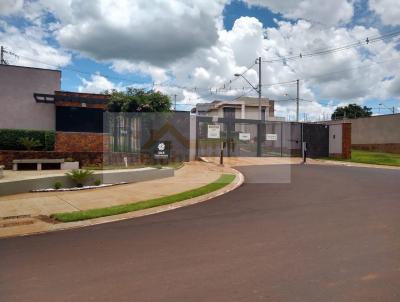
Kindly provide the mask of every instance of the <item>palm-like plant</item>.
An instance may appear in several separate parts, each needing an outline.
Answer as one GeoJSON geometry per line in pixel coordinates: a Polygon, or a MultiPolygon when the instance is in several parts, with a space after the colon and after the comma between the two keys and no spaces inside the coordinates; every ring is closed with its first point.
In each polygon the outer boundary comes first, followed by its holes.
{"type": "Polygon", "coordinates": [[[77,187],[83,187],[83,183],[91,176],[92,176],[94,172],[90,170],[84,169],[83,170],[79,169],[75,169],[68,172],[65,174],[71,178],[77,185],[77,187]]]}
{"type": "Polygon", "coordinates": [[[24,137],[20,139],[20,144],[27,150],[32,150],[36,148],[41,146],[41,143],[37,140],[33,138],[25,137],[24,137]]]}

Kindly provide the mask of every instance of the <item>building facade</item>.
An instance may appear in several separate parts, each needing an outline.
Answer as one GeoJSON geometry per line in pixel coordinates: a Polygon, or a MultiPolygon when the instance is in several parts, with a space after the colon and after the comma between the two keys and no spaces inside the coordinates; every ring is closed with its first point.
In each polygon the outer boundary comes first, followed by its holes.
{"type": "MultiPolygon", "coordinates": [[[[259,99],[250,97],[241,97],[234,101],[230,101],[216,100],[210,103],[201,103],[197,104],[195,108],[192,109],[192,113],[196,113],[196,115],[200,116],[217,117],[221,118],[225,117],[239,119],[249,119],[258,120],[260,119],[259,106],[259,99]]],[[[276,120],[274,112],[274,101],[270,100],[266,98],[261,98],[261,120],[269,120],[273,121],[276,120]]]]}
{"type": "Polygon", "coordinates": [[[0,102],[1,106],[0,119],[0,129],[23,129],[46,130],[55,130],[56,125],[55,120],[56,111],[54,106],[49,106],[45,104],[35,102],[33,95],[34,92],[47,94],[51,94],[61,89],[61,71],[8,65],[0,65],[0,102]]]}

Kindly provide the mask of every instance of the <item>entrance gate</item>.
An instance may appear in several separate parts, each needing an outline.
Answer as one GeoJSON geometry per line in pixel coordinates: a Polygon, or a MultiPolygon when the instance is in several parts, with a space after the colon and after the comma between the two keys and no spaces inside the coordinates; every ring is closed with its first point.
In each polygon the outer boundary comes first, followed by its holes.
{"type": "Polygon", "coordinates": [[[267,121],[244,119],[236,119],[231,117],[217,118],[198,116],[196,124],[196,153],[197,157],[216,157],[220,156],[221,144],[224,146],[223,151],[224,156],[231,157],[258,157],[281,156],[296,156],[298,157],[302,155],[302,141],[307,142],[308,148],[308,155],[312,157],[329,156],[325,154],[329,151],[329,129],[323,125],[317,124],[305,124],[293,122],[267,121]],[[209,136],[209,125],[219,126],[219,138],[209,136]]]}

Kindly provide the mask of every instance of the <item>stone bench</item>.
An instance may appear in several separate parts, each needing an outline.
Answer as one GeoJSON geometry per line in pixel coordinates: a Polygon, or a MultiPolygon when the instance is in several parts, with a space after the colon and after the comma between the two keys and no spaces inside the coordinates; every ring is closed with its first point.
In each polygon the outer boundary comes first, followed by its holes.
{"type": "Polygon", "coordinates": [[[4,169],[4,165],[0,165],[0,178],[4,177],[4,171],[3,173],[4,169]]]}
{"type": "Polygon", "coordinates": [[[42,165],[45,164],[60,164],[60,168],[61,168],[61,164],[64,163],[64,159],[21,159],[17,160],[13,160],[13,170],[16,171],[18,170],[18,166],[21,164],[36,164],[37,170],[42,170],[42,165]]]}

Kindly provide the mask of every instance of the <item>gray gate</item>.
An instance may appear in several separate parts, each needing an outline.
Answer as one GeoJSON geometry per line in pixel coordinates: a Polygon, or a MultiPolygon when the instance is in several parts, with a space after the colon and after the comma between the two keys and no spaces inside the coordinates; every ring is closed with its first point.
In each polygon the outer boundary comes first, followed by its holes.
{"type": "Polygon", "coordinates": [[[221,144],[224,144],[224,156],[247,157],[290,156],[301,156],[301,124],[297,123],[272,121],[265,121],[244,119],[222,118],[200,117],[197,117],[197,147],[196,152],[197,156],[213,157],[220,156],[221,144]],[[213,138],[208,136],[208,125],[216,125],[220,127],[220,138],[213,138]]]}

